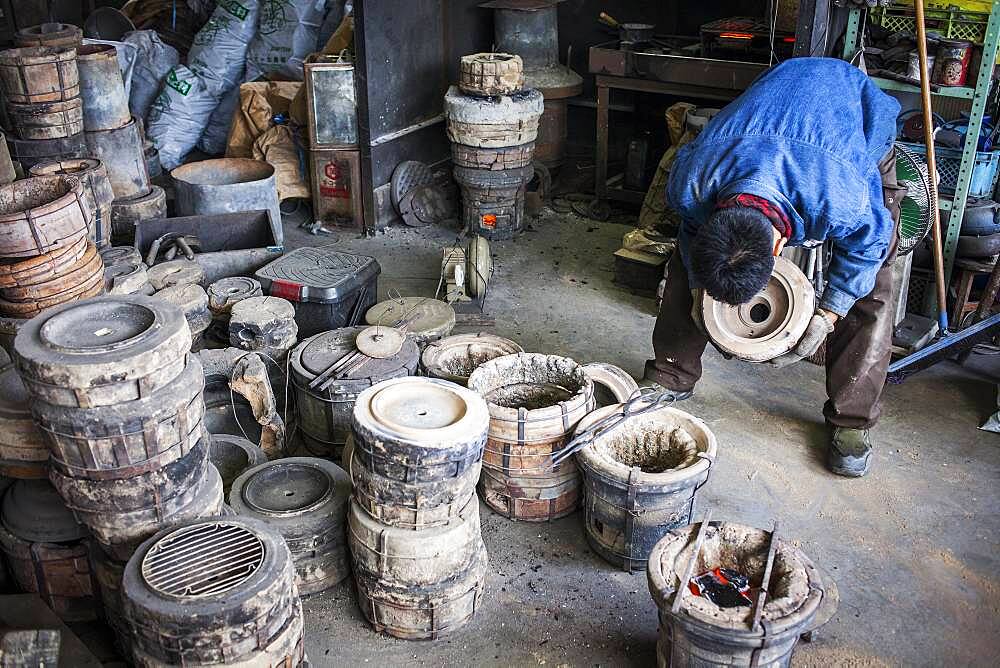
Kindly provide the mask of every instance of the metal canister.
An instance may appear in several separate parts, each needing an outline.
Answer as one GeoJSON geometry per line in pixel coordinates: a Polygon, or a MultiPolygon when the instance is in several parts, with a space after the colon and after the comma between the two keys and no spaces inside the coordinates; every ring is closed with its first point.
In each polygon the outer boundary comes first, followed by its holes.
{"type": "Polygon", "coordinates": [[[111,130],[119,128],[130,122],[130,111],[115,47],[104,44],[89,44],[78,48],[77,62],[80,85],[80,95],[83,99],[83,123],[85,131],[111,130]]]}
{"type": "MultiPolygon", "coordinates": [[[[919,54],[916,50],[909,53],[908,58],[908,63],[907,78],[917,81],[921,78],[920,73],[919,54]]],[[[927,54],[927,69],[929,73],[934,73],[935,54],[927,54]]]]}
{"type": "Polygon", "coordinates": [[[969,66],[972,54],[972,46],[971,42],[960,40],[940,40],[937,48],[932,78],[933,83],[943,86],[966,86],[969,66]]]}
{"type": "Polygon", "coordinates": [[[335,56],[316,56],[309,57],[313,62],[304,63],[304,73],[308,112],[309,145],[311,149],[330,148],[349,148],[357,145],[357,115],[354,80],[354,64],[335,56]]]}
{"type": "Polygon", "coordinates": [[[310,156],[313,210],[315,219],[330,223],[342,225],[363,229],[363,207],[361,199],[360,174],[360,151],[347,149],[314,149],[309,151],[310,156]]]}

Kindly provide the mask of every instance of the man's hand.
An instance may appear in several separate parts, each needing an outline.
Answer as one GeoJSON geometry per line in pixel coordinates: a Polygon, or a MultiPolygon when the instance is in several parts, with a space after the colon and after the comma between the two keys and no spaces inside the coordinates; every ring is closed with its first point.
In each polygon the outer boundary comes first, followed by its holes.
{"type": "Polygon", "coordinates": [[[704,322],[702,316],[702,309],[703,291],[699,289],[693,289],[691,292],[693,303],[691,310],[690,315],[697,329],[704,333],[705,329],[704,322]]]}
{"type": "Polygon", "coordinates": [[[777,368],[781,368],[809,357],[816,353],[829,334],[834,331],[835,324],[839,316],[833,313],[818,308],[816,312],[812,317],[805,332],[795,347],[787,353],[767,362],[777,368]]]}

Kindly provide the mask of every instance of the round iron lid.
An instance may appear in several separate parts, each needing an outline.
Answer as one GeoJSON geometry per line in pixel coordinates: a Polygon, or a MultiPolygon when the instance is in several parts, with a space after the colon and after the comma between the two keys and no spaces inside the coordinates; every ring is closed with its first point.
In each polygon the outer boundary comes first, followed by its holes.
{"type": "Polygon", "coordinates": [[[395,168],[391,177],[390,192],[390,199],[395,209],[399,212],[401,201],[408,192],[419,186],[433,183],[433,173],[429,166],[424,163],[410,160],[402,162],[395,168]]]}
{"type": "MultiPolygon", "coordinates": [[[[357,352],[355,341],[358,336],[366,327],[351,327],[332,330],[315,335],[303,343],[298,359],[304,371],[313,376],[319,375],[349,353],[357,352]]],[[[397,354],[383,359],[373,358],[364,359],[364,364],[348,366],[347,371],[338,377],[348,380],[387,377],[406,367],[413,369],[419,354],[416,344],[407,338],[397,354]]]]}
{"type": "Polygon", "coordinates": [[[3,498],[2,521],[6,529],[17,537],[30,542],[66,542],[83,538],[86,534],[86,529],[78,523],[72,513],[66,506],[56,490],[48,480],[19,480],[12,485],[3,498]]]}
{"type": "Polygon", "coordinates": [[[48,319],[40,328],[39,335],[42,341],[53,349],[68,351],[99,352],[115,350],[130,346],[149,332],[156,322],[156,312],[142,304],[112,299],[98,301],[86,300],[67,308],[48,319]]]}
{"type": "Polygon", "coordinates": [[[289,515],[303,513],[320,505],[330,497],[334,490],[334,485],[329,475],[317,466],[301,462],[290,463],[279,461],[263,466],[260,470],[253,474],[243,487],[242,498],[247,505],[258,512],[275,515],[289,515]]]}
{"type": "Polygon", "coordinates": [[[414,227],[420,227],[443,221],[453,216],[453,208],[451,202],[441,189],[431,184],[423,184],[413,188],[403,196],[398,205],[399,212],[405,224],[414,227]]]}
{"type": "Polygon", "coordinates": [[[254,532],[244,526],[224,521],[215,521],[181,527],[163,536],[152,545],[143,557],[141,565],[141,575],[146,584],[159,594],[176,599],[190,599],[217,596],[235,588],[247,580],[262,566],[265,555],[265,545],[254,532]]]}
{"type": "Polygon", "coordinates": [[[369,326],[360,332],[355,341],[355,345],[360,352],[372,358],[384,359],[395,355],[400,351],[405,340],[404,334],[395,328],[387,327],[369,326]]]}

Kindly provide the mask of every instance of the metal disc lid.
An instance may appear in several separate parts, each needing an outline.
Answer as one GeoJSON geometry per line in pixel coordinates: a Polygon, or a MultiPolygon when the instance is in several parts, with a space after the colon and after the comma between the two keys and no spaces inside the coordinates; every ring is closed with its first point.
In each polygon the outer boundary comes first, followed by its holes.
{"type": "Polygon", "coordinates": [[[381,267],[373,257],[342,252],[326,247],[303,247],[285,254],[257,271],[254,275],[268,294],[290,300],[327,303],[336,301],[342,296],[365,284],[380,273],[381,267]]]}
{"type": "Polygon", "coordinates": [[[58,543],[71,541],[83,538],[86,534],[86,528],[79,524],[58,493],[48,480],[19,480],[13,484],[4,496],[1,515],[4,527],[11,533],[25,541],[58,543]]]}
{"type": "MultiPolygon", "coordinates": [[[[315,377],[348,354],[357,351],[355,341],[358,334],[366,327],[350,327],[337,329],[315,335],[301,344],[293,359],[293,366],[300,366],[306,375],[315,377]]],[[[368,358],[359,366],[352,367],[342,378],[348,380],[386,378],[409,374],[400,373],[404,369],[414,369],[419,356],[419,351],[415,342],[407,338],[403,343],[399,352],[387,358],[368,358]]]]}
{"type": "Polygon", "coordinates": [[[277,461],[263,467],[251,476],[244,486],[242,492],[243,501],[257,512],[276,515],[292,515],[306,512],[320,505],[334,493],[334,482],[328,474],[318,466],[302,462],[287,462],[277,461]]]}
{"type": "Polygon", "coordinates": [[[180,528],[160,538],[144,555],[141,565],[141,576],[154,591],[174,599],[193,599],[220,595],[237,587],[251,577],[262,566],[265,555],[265,547],[259,536],[246,527],[223,521],[191,525],[180,528]]]}
{"type": "Polygon", "coordinates": [[[419,341],[428,341],[447,335],[455,327],[456,317],[454,309],[445,302],[425,297],[403,297],[396,299],[389,299],[378,303],[370,308],[364,317],[369,325],[381,325],[397,327],[419,341]]]}

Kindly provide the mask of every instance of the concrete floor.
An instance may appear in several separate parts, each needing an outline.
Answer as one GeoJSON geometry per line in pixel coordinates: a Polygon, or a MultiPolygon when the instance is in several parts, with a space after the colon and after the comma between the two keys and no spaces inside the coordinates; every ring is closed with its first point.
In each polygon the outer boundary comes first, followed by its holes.
{"type": "MultiPolygon", "coordinates": [[[[798,645],[794,666],[994,666],[1000,664],[1000,436],[975,428],[994,409],[1000,357],[975,356],[964,369],[949,361],[887,389],[872,471],[864,480],[832,477],[824,467],[825,433],[820,410],[825,397],[823,369],[804,363],[782,371],[724,359],[710,349],[705,361],[705,377],[684,408],[705,420],[718,437],[719,455],[714,472],[699,496],[699,508],[714,507],[715,517],[766,527],[778,519],[784,534],[838,581],[841,599],[840,610],[812,643],[798,645]]],[[[509,522],[482,506],[483,534],[491,558],[485,601],[474,620],[448,640],[408,643],[374,633],[361,618],[350,581],[306,601],[307,653],[315,666],[491,665],[654,666],[657,619],[643,573],[625,574],[609,566],[589,549],[583,537],[581,513],[542,525],[509,522]]],[[[609,361],[638,376],[651,349],[654,302],[625,292],[612,282],[612,255],[627,227],[547,212],[518,241],[494,244],[497,269],[486,310],[497,317],[495,333],[518,340],[527,350],[563,354],[582,362],[609,361]]],[[[381,263],[380,296],[393,287],[405,295],[432,295],[437,283],[441,247],[457,235],[451,230],[394,228],[367,240],[340,234],[338,248],[374,255],[381,263]]],[[[331,244],[331,239],[287,230],[289,246],[331,244]]]]}

